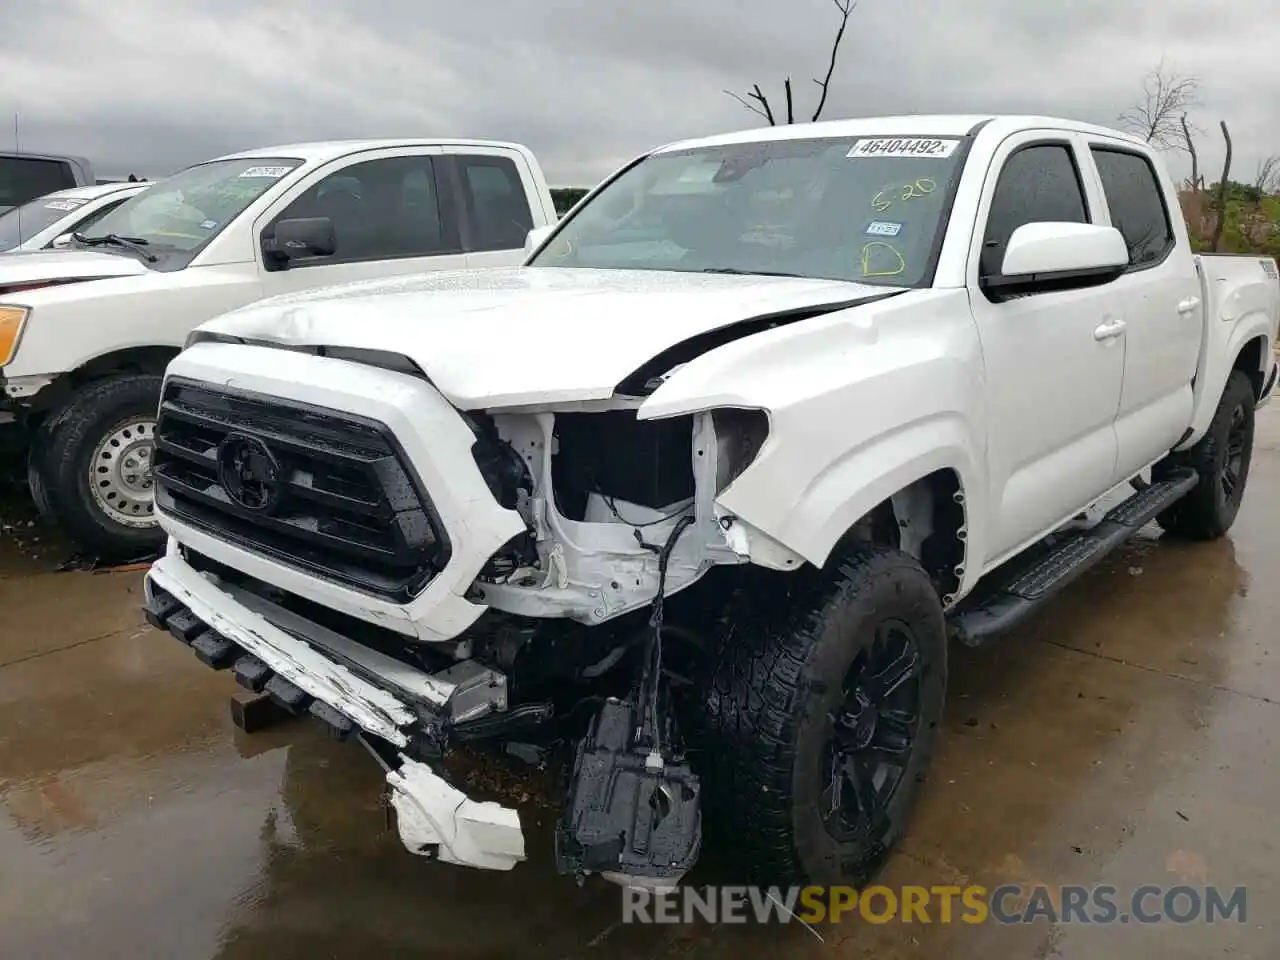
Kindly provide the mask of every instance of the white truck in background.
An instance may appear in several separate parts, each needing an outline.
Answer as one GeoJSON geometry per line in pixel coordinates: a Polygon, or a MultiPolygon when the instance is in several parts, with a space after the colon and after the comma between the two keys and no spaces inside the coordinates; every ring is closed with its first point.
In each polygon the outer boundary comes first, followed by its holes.
{"type": "Polygon", "coordinates": [[[266,297],[351,281],[401,276],[435,270],[519,264],[529,230],[555,222],[554,204],[533,153],[518,144],[453,139],[407,139],[296,144],[242,152],[190,167],[127,201],[78,235],[68,249],[0,256],[0,422],[26,451],[29,486],[41,512],[61,523],[88,554],[110,561],[150,555],[164,542],[153,513],[152,440],[162,372],[194,327],[211,317],[266,297]]]}
{"type": "Polygon", "coordinates": [[[508,869],[525,856],[518,811],[466,797],[438,762],[451,743],[580,737],[556,848],[560,870],[649,886],[675,883],[699,856],[703,803],[745,870],[766,883],[865,883],[900,838],[929,767],[946,694],[948,637],[978,645],[1018,623],[1151,520],[1175,537],[1221,538],[1235,521],[1248,478],[1256,409],[1272,396],[1280,291],[1273,259],[1193,254],[1168,172],[1148,144],[1106,128],[1042,117],[916,116],[791,125],[666,145],[617,171],[549,232],[537,232],[524,267],[379,282],[262,302],[202,325],[167,370],[156,432],[157,507],[169,546],[147,575],[147,617],[216,668],[229,668],[260,704],[318,717],[338,736],[358,735],[382,761],[406,848],[475,867],[508,869]]]}
{"type": "Polygon", "coordinates": [[[125,201],[153,185],[148,182],[110,182],[60,190],[37,198],[0,215],[0,253],[46,250],[70,246],[73,240],[72,233],[85,231],[125,201]]]}
{"type": "Polygon", "coordinates": [[[17,152],[0,152],[0,215],[38,197],[64,189],[94,185],[96,180],[92,166],[87,159],[74,156],[21,151],[17,152]]]}

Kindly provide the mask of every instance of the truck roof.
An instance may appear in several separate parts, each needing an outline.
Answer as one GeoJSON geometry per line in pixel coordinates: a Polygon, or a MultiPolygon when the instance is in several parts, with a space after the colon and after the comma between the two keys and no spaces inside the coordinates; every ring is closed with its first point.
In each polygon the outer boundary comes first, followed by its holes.
{"type": "Polygon", "coordinates": [[[71,199],[92,200],[129,189],[140,190],[152,185],[152,181],[136,182],[119,181],[102,184],[77,186],[49,193],[39,198],[41,200],[71,199]]]}
{"type": "Polygon", "coordinates": [[[464,138],[410,138],[406,139],[335,140],[297,143],[257,148],[214,158],[218,160],[285,157],[296,158],[308,163],[325,162],[355,153],[372,150],[411,147],[458,146],[498,147],[528,153],[528,148],[516,143],[464,138]]]}
{"type": "Polygon", "coordinates": [[[1021,129],[1047,128],[1118,137],[1142,144],[1141,139],[1116,130],[1074,120],[1042,116],[957,114],[953,115],[908,115],[834,120],[762,127],[670,143],[653,152],[658,152],[755,142],[827,137],[834,138],[866,136],[913,136],[958,137],[967,135],[981,125],[997,125],[1009,134],[1021,129]]]}

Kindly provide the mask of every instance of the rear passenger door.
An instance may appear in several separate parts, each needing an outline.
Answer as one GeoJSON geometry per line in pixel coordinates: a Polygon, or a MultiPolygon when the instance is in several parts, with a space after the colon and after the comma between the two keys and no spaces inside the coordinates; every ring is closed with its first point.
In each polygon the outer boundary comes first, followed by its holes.
{"type": "Polygon", "coordinates": [[[407,150],[369,151],[323,167],[292,187],[259,221],[257,254],[263,269],[264,296],[345,282],[465,267],[466,263],[458,229],[459,220],[452,192],[444,186],[440,173],[440,149],[434,146],[407,150]],[[262,257],[262,242],[274,237],[275,224],[284,219],[326,217],[333,223],[336,250],[332,255],[291,259],[286,265],[262,257]]]}
{"type": "Polygon", "coordinates": [[[997,562],[1036,539],[1103,494],[1112,484],[1117,452],[1115,425],[1124,369],[1124,338],[1112,335],[1121,312],[1114,285],[1048,291],[1006,299],[986,293],[978,284],[981,277],[999,275],[1008,241],[1016,228],[1031,222],[1094,222],[1099,200],[1091,178],[1083,176],[1082,145],[1073,133],[1029,131],[1006,139],[996,151],[985,180],[969,262],[970,301],[982,347],[986,377],[988,495],[992,521],[987,555],[997,562]]]}
{"type": "Polygon", "coordinates": [[[521,157],[498,148],[461,147],[445,148],[461,210],[460,234],[468,266],[513,266],[523,262],[525,239],[535,223],[529,197],[535,195],[532,177],[521,157]]]}
{"type": "Polygon", "coordinates": [[[1123,234],[1130,252],[1127,272],[1113,284],[1120,299],[1125,325],[1125,370],[1116,426],[1119,452],[1115,481],[1120,483],[1168,451],[1178,441],[1190,421],[1193,404],[1192,380],[1196,370],[1203,320],[1199,281],[1193,254],[1172,218],[1182,214],[1176,206],[1170,210],[1171,185],[1164,184],[1155,163],[1143,149],[1122,141],[1112,142],[1091,137],[1088,150],[1104,201],[1100,222],[1108,222],[1123,234]]]}

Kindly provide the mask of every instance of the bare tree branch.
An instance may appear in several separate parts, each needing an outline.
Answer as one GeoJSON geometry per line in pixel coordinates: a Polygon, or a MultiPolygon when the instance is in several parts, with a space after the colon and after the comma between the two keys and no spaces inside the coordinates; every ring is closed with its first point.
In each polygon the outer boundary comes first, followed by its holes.
{"type": "MultiPolygon", "coordinates": [[[[814,122],[819,119],[826,104],[829,86],[832,79],[849,19],[859,0],[830,0],[840,13],[840,21],[832,43],[828,67],[824,79],[812,81],[821,89],[820,98],[811,118],[814,122]]],[[[776,125],[777,121],[767,98],[757,82],[745,97],[727,90],[725,91],[742,105],[766,119],[770,125],[776,125]]],[[[786,123],[790,124],[795,122],[794,100],[791,80],[789,76],[783,81],[786,104],[786,123]]]]}
{"type": "Polygon", "coordinates": [[[1198,155],[1195,147],[1193,133],[1187,118],[1187,114],[1183,113],[1180,118],[1180,123],[1183,139],[1183,147],[1190,157],[1191,166],[1190,189],[1194,191],[1200,189],[1201,185],[1198,164],[1198,155]]]}
{"type": "Polygon", "coordinates": [[[1280,156],[1273,155],[1264,158],[1258,162],[1255,178],[1254,186],[1257,202],[1260,203],[1262,198],[1268,195],[1276,189],[1280,180],[1280,156]]]}
{"type": "Polygon", "coordinates": [[[1220,121],[1220,126],[1225,142],[1225,156],[1223,170],[1218,186],[1217,205],[1217,217],[1211,243],[1211,251],[1219,252],[1221,240],[1226,218],[1226,195],[1232,157],[1232,141],[1225,121],[1220,121]]]}
{"type": "Polygon", "coordinates": [[[1185,149],[1185,141],[1180,121],[1190,108],[1199,104],[1199,81],[1195,77],[1178,73],[1167,66],[1163,58],[1143,79],[1143,99],[1119,115],[1118,124],[1156,147],[1185,149]]]}
{"type": "Polygon", "coordinates": [[[756,100],[760,105],[766,118],[770,125],[775,125],[776,121],[769,103],[758,82],[747,96],[756,100]]]}
{"type": "Polygon", "coordinates": [[[740,95],[729,90],[722,91],[736,100],[743,106],[767,120],[773,125],[773,121],[770,113],[766,112],[768,107],[767,100],[763,101],[766,109],[764,110],[754,105],[740,95]]]}
{"type": "Polygon", "coordinates": [[[837,62],[839,50],[850,17],[857,4],[857,0],[832,0],[841,15],[840,23],[834,38],[831,49],[828,67],[824,79],[815,81],[821,87],[821,95],[811,119],[816,122],[820,117],[826,103],[829,86],[837,62]]]}

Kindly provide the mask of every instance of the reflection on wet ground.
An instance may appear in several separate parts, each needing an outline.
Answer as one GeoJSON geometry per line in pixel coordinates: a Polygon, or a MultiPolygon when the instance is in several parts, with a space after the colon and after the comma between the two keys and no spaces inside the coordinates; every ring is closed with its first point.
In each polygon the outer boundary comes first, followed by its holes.
{"type": "Polygon", "coordinates": [[[378,770],[360,749],[328,742],[312,725],[288,725],[245,738],[226,719],[230,679],[206,670],[176,644],[140,624],[140,573],[55,573],[64,552],[10,506],[0,507],[0,957],[329,957],[854,957],[1273,958],[1279,954],[1280,829],[1273,815],[1280,787],[1275,731],[1280,728],[1280,591],[1272,593],[1280,551],[1280,412],[1260,418],[1259,446],[1246,504],[1230,539],[1202,546],[1141,539],[1080,583],[1023,631],[988,650],[953,650],[953,682],[945,732],[930,784],[906,841],[881,878],[887,884],[1111,883],[1126,891],[1145,883],[1248,886],[1248,922],[1204,925],[1018,927],[847,922],[810,932],[800,927],[623,926],[618,891],[602,882],[575,883],[555,876],[550,861],[554,787],[548,775],[500,778],[529,828],[530,861],[507,875],[437,866],[406,854],[384,822],[378,770]]]}

